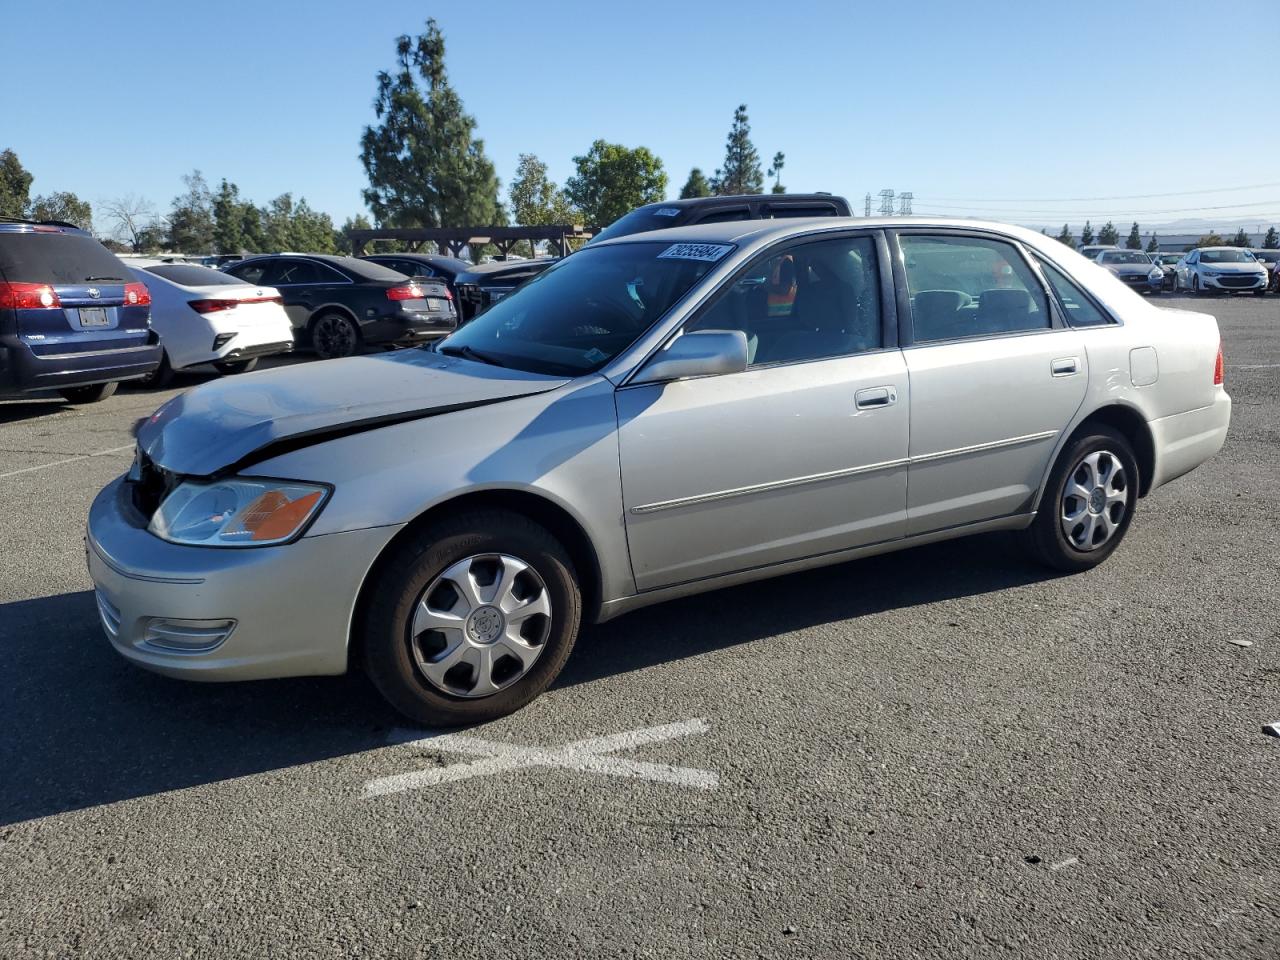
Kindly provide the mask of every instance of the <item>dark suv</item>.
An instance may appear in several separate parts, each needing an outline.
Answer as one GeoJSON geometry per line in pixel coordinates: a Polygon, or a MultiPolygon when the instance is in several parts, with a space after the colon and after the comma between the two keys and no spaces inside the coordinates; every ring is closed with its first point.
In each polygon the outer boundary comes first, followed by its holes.
{"type": "MultiPolygon", "coordinates": [[[[804,194],[733,195],[676,200],[649,204],[635,209],[616,220],[593,238],[592,242],[661,229],[703,223],[785,218],[852,216],[849,204],[843,197],[825,193],[804,194]]],[[[454,290],[461,320],[465,322],[528,280],[557,262],[556,257],[531,260],[499,262],[480,265],[454,277],[454,290]]]]}
{"type": "Polygon", "coordinates": [[[100,243],[74,225],[57,222],[35,222],[0,218],[0,396],[20,396],[36,391],[54,389],[72,403],[94,403],[113,395],[119,381],[144,377],[156,369],[162,356],[158,338],[150,328],[150,296],[144,284],[132,282],[129,270],[100,243]]]}
{"type": "Polygon", "coordinates": [[[409,280],[406,276],[375,263],[350,257],[314,254],[281,254],[251,257],[226,266],[223,271],[253,285],[277,288],[300,343],[309,343],[320,358],[350,356],[366,345],[398,345],[441,338],[455,329],[457,317],[449,288],[436,280],[409,280]]]}

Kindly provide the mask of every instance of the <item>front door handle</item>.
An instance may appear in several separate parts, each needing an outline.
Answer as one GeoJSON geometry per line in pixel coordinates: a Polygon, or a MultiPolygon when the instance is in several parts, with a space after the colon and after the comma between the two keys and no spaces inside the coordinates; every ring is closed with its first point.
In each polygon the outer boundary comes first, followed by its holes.
{"type": "Polygon", "coordinates": [[[879,386],[858,390],[855,394],[855,404],[858,409],[871,409],[889,406],[895,403],[897,398],[896,388],[890,386],[879,386]]]}
{"type": "Polygon", "coordinates": [[[1073,375],[1079,371],[1079,357],[1067,357],[1052,360],[1051,365],[1051,372],[1054,377],[1060,377],[1073,375]]]}

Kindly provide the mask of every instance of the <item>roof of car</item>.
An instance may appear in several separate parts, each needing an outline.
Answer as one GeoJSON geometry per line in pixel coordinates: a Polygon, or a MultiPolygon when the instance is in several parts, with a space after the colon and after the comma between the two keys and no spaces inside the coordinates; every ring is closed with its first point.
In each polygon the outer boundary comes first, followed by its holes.
{"type": "Polygon", "coordinates": [[[843,198],[830,193],[820,193],[786,194],[756,194],[722,195],[659,201],[644,205],[641,209],[648,207],[671,207],[682,208],[752,201],[786,202],[801,201],[827,201],[848,204],[843,198]]]}
{"type": "Polygon", "coordinates": [[[530,259],[495,261],[466,267],[465,274],[486,275],[506,271],[517,272],[523,268],[534,267],[543,268],[557,261],[558,257],[543,257],[530,259]]]}
{"type": "Polygon", "coordinates": [[[1001,222],[988,220],[939,218],[916,216],[892,217],[822,217],[749,220],[697,224],[628,235],[591,243],[589,249],[628,243],[690,242],[695,243],[731,243],[739,246],[758,241],[762,242],[804,231],[831,230],[936,227],[958,229],[991,230],[1025,239],[1046,240],[1053,239],[1033,230],[1001,222]]]}

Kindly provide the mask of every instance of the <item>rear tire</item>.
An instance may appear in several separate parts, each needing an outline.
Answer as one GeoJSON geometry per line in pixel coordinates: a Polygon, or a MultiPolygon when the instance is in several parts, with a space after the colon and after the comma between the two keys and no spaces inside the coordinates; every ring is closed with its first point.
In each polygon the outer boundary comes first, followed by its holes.
{"type": "Polygon", "coordinates": [[[227,375],[234,375],[249,372],[256,368],[259,358],[254,358],[237,361],[220,361],[214,362],[213,366],[222,374],[227,375]]]}
{"type": "Polygon", "coordinates": [[[166,351],[162,353],[160,365],[151,373],[137,381],[140,386],[150,389],[158,389],[166,387],[173,380],[173,370],[166,351]]]}
{"type": "Polygon", "coordinates": [[[359,350],[361,338],[357,325],[348,317],[338,312],[329,312],[317,317],[311,324],[311,337],[313,350],[320,359],[332,359],[352,356],[359,350]]]}
{"type": "Polygon", "coordinates": [[[78,405],[95,403],[103,401],[115,394],[119,382],[106,383],[61,389],[59,393],[67,402],[78,405]]]}
{"type": "Polygon", "coordinates": [[[502,510],[464,512],[426,527],[401,543],[377,565],[358,625],[367,675],[391,705],[413,721],[433,728],[485,722],[512,713],[532,701],[555,679],[572,651],[582,617],[582,597],[574,566],[565,547],[545,529],[521,514],[502,510]],[[462,569],[479,602],[469,602],[462,591],[453,588],[462,569]],[[547,613],[519,619],[518,611],[535,602],[546,604],[547,613]],[[520,635],[526,623],[533,630],[531,643],[507,642],[510,630],[520,635]],[[430,624],[442,622],[441,610],[451,619],[438,630],[430,624]],[[508,572],[513,586],[504,593],[508,572]],[[494,572],[482,578],[488,565],[494,572]]]}
{"type": "Polygon", "coordinates": [[[1137,461],[1129,441],[1117,431],[1104,425],[1087,427],[1085,432],[1068,443],[1055,463],[1034,521],[1023,533],[1024,544],[1033,558],[1049,567],[1068,572],[1080,572],[1098,565],[1110,556],[1125,536],[1133,515],[1140,483],[1137,461]]]}

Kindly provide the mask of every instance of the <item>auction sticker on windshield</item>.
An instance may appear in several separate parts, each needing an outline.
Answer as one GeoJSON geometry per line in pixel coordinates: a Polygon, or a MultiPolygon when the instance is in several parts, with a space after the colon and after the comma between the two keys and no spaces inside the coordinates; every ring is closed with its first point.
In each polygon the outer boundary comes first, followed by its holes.
{"type": "Polygon", "coordinates": [[[701,243],[677,243],[669,247],[658,255],[658,259],[679,259],[708,262],[716,262],[733,249],[732,245],[701,243]]]}

